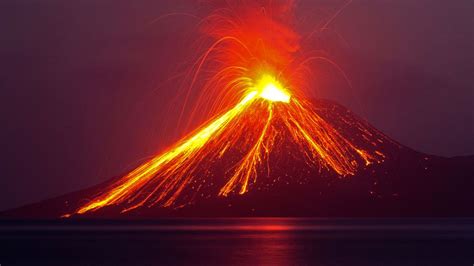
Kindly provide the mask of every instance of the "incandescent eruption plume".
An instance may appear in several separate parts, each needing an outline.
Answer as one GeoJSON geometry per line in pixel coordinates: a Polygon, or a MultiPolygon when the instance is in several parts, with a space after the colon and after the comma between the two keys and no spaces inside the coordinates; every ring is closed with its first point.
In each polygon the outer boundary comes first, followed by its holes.
{"type": "MultiPolygon", "coordinates": [[[[188,101],[191,90],[199,90],[199,101],[194,113],[204,106],[214,112],[212,118],[172,146],[121,178],[110,184],[72,214],[82,214],[113,205],[121,206],[123,213],[142,206],[148,207],[155,206],[177,208],[196,201],[201,197],[225,197],[235,194],[244,194],[255,189],[260,189],[271,180],[273,160],[302,160],[309,170],[317,173],[330,172],[341,178],[349,177],[371,164],[383,162],[385,156],[378,146],[386,139],[364,124],[355,124],[356,134],[364,138],[367,144],[361,145],[352,141],[318,113],[318,108],[306,99],[305,93],[310,84],[304,76],[315,75],[308,66],[312,61],[329,60],[319,56],[311,56],[309,51],[304,51],[300,43],[301,38],[292,26],[294,5],[292,1],[234,1],[218,8],[200,22],[200,30],[214,42],[200,56],[187,75],[188,85],[184,100],[188,101]],[[212,76],[198,83],[205,66],[207,74],[212,68],[212,76]],[[294,148],[290,151],[286,148],[289,142],[294,148]]],[[[288,174],[282,182],[292,182],[292,176],[288,174]]]]}

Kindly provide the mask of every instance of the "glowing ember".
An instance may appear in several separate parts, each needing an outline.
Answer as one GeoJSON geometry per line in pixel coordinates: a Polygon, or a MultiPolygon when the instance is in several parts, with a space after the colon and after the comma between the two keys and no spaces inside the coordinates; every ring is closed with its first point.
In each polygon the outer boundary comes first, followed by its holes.
{"type": "MultiPolygon", "coordinates": [[[[307,60],[301,60],[299,65],[294,66],[293,54],[299,49],[298,35],[280,21],[292,10],[291,0],[288,4],[274,4],[270,1],[263,13],[260,8],[251,6],[238,10],[234,7],[220,9],[206,19],[202,30],[217,40],[200,58],[196,65],[195,74],[191,76],[191,89],[206,60],[214,53],[215,74],[202,89],[204,95],[229,107],[174,145],[113,183],[74,213],[81,214],[112,205],[120,205],[124,212],[143,206],[179,207],[194,201],[196,195],[206,194],[202,197],[225,196],[232,194],[244,194],[258,184],[258,176],[270,173],[269,155],[282,154],[280,143],[291,142],[299,153],[295,155],[316,171],[330,171],[342,177],[355,174],[359,169],[383,160],[384,155],[376,149],[376,139],[368,150],[358,147],[342,135],[329,123],[320,117],[312,105],[304,99],[304,93],[294,84],[302,84],[299,80],[291,79],[307,60]],[[217,175],[209,169],[221,163],[226,172],[217,175]],[[225,156],[233,158],[232,160],[222,160],[225,156]],[[284,69],[294,69],[290,74],[284,69]]],[[[360,134],[367,138],[376,138],[363,125],[357,125],[360,134]]],[[[211,99],[201,100],[208,105],[211,99]]]]}

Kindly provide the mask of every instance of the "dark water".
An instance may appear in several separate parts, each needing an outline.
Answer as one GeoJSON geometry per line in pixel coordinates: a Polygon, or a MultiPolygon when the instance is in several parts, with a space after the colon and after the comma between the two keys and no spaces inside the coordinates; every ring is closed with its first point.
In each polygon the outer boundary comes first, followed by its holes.
{"type": "Polygon", "coordinates": [[[474,219],[318,219],[284,218],[235,218],[233,219],[172,219],[156,221],[137,221],[133,222],[107,221],[82,221],[30,222],[8,221],[0,222],[0,266],[17,265],[216,265],[421,265],[474,265],[474,219]]]}

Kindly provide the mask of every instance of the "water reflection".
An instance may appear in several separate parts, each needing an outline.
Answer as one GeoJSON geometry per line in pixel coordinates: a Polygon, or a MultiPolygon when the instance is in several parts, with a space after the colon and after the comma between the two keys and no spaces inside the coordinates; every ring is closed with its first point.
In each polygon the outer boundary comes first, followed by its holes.
{"type": "Polygon", "coordinates": [[[246,265],[291,265],[295,263],[297,259],[296,255],[297,244],[293,235],[294,224],[291,220],[271,219],[266,220],[254,220],[252,225],[247,224],[235,226],[234,230],[240,232],[235,235],[235,240],[230,239],[229,242],[239,243],[233,249],[230,261],[235,264],[246,265]]]}

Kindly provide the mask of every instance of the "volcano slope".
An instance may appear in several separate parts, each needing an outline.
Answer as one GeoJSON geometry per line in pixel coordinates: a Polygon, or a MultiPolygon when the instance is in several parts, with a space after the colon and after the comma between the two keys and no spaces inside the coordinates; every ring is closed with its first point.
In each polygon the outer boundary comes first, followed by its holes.
{"type": "Polygon", "coordinates": [[[127,183],[132,177],[128,174],[111,179],[94,187],[4,212],[2,217],[27,218],[112,218],[141,219],[163,217],[291,216],[306,217],[422,217],[473,216],[474,212],[471,204],[474,198],[474,156],[446,158],[419,153],[392,140],[344,107],[328,100],[318,100],[311,103],[312,110],[324,125],[319,134],[329,134],[332,141],[327,148],[320,144],[322,157],[314,156],[311,147],[295,143],[295,135],[276,114],[287,112],[276,104],[271,114],[267,113],[252,114],[253,119],[234,121],[239,127],[238,132],[227,132],[220,135],[224,143],[230,142],[225,138],[232,138],[232,145],[224,145],[226,151],[210,149],[200,156],[198,161],[193,154],[186,154],[182,159],[186,164],[166,168],[162,167],[133,189],[127,183]],[[265,151],[257,155],[256,162],[238,176],[239,167],[248,155],[243,150],[251,150],[261,134],[253,134],[252,130],[260,127],[267,130],[266,139],[259,149],[265,151]],[[347,158],[347,163],[334,156],[331,166],[330,152],[338,152],[347,158]],[[344,147],[332,150],[333,143],[343,143],[344,147]],[[273,119],[269,129],[266,121],[265,116],[273,119]]]}

